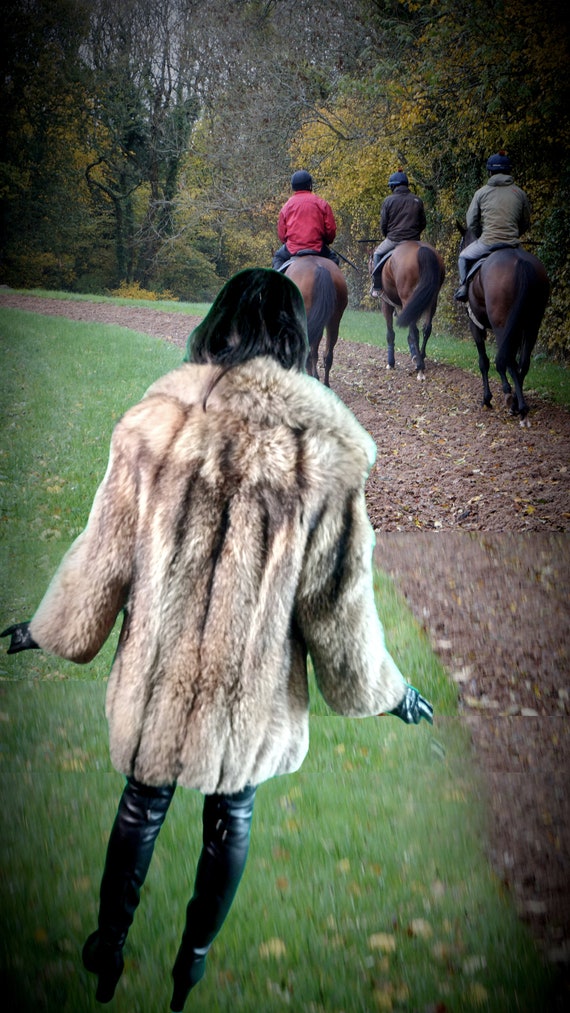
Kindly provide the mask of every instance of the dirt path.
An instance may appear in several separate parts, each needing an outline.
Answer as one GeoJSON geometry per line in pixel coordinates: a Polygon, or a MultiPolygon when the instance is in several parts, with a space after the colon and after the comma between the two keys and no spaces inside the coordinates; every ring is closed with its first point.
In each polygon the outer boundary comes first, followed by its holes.
{"type": "MultiPolygon", "coordinates": [[[[538,397],[532,390],[532,367],[527,384],[532,427],[523,430],[502,405],[498,377],[490,377],[496,405],[492,411],[482,410],[480,377],[428,360],[426,382],[418,384],[406,353],[397,354],[397,369],[387,372],[385,350],[338,342],[330,384],[375,439],[379,455],[367,488],[369,512],[377,534],[377,563],[392,575],[457,685],[462,716],[471,731],[477,759],[486,777],[492,818],[490,856],[495,870],[549,958],[560,966],[562,991],[570,999],[570,815],[566,782],[570,773],[569,672],[570,612],[570,413],[538,397]]],[[[0,291],[0,305],[89,321],[118,324],[183,345],[196,320],[181,314],[95,303],[36,299],[0,291]]]]}

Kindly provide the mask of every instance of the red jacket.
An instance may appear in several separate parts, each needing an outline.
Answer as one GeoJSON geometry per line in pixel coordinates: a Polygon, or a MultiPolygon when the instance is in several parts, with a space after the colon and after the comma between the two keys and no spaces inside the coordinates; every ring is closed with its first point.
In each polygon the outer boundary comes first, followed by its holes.
{"type": "Polygon", "coordinates": [[[331,208],[327,201],[310,191],[295,191],[280,211],[277,230],[280,241],[286,244],[291,255],[305,249],[310,249],[320,252],[322,245],[332,243],[336,235],[336,222],[331,208]]]}

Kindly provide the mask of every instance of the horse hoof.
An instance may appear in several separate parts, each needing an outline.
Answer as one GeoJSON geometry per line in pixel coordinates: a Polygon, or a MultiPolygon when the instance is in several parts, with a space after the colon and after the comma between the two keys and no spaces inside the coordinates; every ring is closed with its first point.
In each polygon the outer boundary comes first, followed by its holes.
{"type": "Polygon", "coordinates": [[[425,372],[421,370],[418,370],[416,377],[418,382],[422,382],[425,381],[425,372]]]}
{"type": "Polygon", "coordinates": [[[521,428],[530,428],[531,424],[530,419],[526,416],[523,418],[521,418],[519,424],[521,428]]]}
{"type": "Polygon", "coordinates": [[[385,368],[387,369],[385,370],[391,370],[395,369],[395,364],[393,364],[387,363],[385,368]]]}

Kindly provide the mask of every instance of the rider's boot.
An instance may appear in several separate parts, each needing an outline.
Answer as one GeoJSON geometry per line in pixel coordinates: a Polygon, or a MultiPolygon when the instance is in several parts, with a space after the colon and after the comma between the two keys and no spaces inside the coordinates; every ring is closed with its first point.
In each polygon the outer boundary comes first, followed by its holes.
{"type": "Polygon", "coordinates": [[[129,779],[121,798],[109,840],[104,870],[101,883],[98,929],[89,936],[83,947],[82,958],[85,968],[98,976],[96,999],[103,1004],[112,999],[124,967],[122,950],[140,898],[140,892],[149,867],[156,839],[165,817],[174,792],[174,786],[154,788],[143,785],[133,779],[129,779]]]}
{"type": "Polygon", "coordinates": [[[203,820],[203,847],[198,864],[193,895],[187,907],[185,928],[172,973],[174,985],[170,1009],[176,1013],[183,1010],[188,994],[204,975],[207,954],[229,911],[244,870],[248,853],[255,792],[255,788],[248,788],[235,795],[207,796],[204,803],[203,820]]]}
{"type": "Polygon", "coordinates": [[[370,295],[373,297],[378,297],[381,293],[381,276],[382,272],[376,270],[378,264],[374,263],[371,274],[372,278],[372,285],[370,291],[370,295]]]}
{"type": "Polygon", "coordinates": [[[468,262],[460,256],[458,265],[460,285],[456,290],[454,294],[454,301],[464,302],[467,300],[468,292],[467,280],[468,266],[468,262]]]}
{"type": "Polygon", "coordinates": [[[377,269],[382,256],[375,253],[373,256],[371,273],[372,283],[370,291],[370,295],[373,297],[378,297],[381,293],[381,277],[382,271],[377,269]]]}

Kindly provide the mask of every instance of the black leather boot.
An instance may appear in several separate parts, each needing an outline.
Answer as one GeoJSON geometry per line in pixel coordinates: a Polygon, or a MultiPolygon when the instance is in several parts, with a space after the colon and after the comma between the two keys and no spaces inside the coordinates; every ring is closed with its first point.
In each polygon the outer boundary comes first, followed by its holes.
{"type": "Polygon", "coordinates": [[[96,993],[96,999],[101,1003],[107,1003],[113,998],[116,987],[124,968],[124,962],[122,954],[122,947],[116,948],[107,946],[100,941],[100,934],[97,929],[87,938],[82,951],[82,959],[84,967],[90,972],[98,975],[98,981],[96,993]]]}
{"type": "Polygon", "coordinates": [[[124,967],[122,950],[140,898],[140,892],[150,864],[156,840],[175,790],[175,785],[156,788],[143,785],[133,779],[129,779],[122,795],[109,840],[104,871],[101,883],[98,929],[89,936],[83,948],[82,958],[85,969],[98,975],[97,1000],[105,1004],[111,1000],[124,967]]]}
{"type": "Polygon", "coordinates": [[[173,1013],[181,1012],[191,989],[203,978],[208,950],[220,930],[232,904],[246,864],[249,845],[255,793],[255,788],[247,788],[238,794],[206,796],[204,804],[203,815],[203,847],[198,864],[193,895],[187,907],[185,929],[173,969],[174,988],[170,1008],[173,1013]]]}

